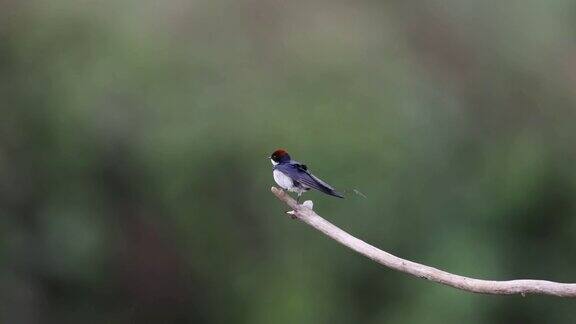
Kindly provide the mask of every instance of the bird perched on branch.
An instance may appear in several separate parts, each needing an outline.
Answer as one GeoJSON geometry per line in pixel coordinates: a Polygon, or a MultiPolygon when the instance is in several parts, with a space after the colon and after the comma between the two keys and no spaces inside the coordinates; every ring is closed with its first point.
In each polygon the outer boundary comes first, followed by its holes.
{"type": "Polygon", "coordinates": [[[271,154],[270,159],[273,166],[273,176],[276,183],[285,190],[298,193],[297,202],[299,202],[300,196],[305,192],[312,188],[329,195],[341,198],[345,198],[342,194],[338,193],[335,189],[328,184],[312,174],[308,169],[307,166],[291,159],[290,155],[284,149],[278,149],[271,154]]]}

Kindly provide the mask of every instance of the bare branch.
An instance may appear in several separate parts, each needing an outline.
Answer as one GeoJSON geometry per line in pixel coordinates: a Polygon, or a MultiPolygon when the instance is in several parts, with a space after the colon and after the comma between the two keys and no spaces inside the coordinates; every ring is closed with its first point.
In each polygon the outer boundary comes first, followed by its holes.
{"type": "Polygon", "coordinates": [[[527,279],[503,281],[498,281],[475,279],[453,274],[428,266],[400,258],[377,248],[351,235],[327,221],[318,215],[310,208],[300,205],[291,197],[282,190],[272,187],[271,190],[274,195],[294,210],[293,217],[297,218],[345,246],[369,258],[386,267],[418,277],[459,289],[476,293],[503,295],[519,294],[523,296],[530,294],[537,294],[576,298],[576,284],[570,283],[563,283],[541,280],[531,280],[527,279]]]}

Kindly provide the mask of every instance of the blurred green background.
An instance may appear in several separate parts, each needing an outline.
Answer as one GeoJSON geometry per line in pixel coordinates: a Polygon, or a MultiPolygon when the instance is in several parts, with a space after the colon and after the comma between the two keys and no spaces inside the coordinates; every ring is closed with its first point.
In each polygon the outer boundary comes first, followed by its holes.
{"type": "Polygon", "coordinates": [[[357,188],[369,198],[352,195],[343,200],[308,192],[319,214],[355,235],[394,254],[463,275],[494,279],[533,278],[576,282],[576,125],[576,2],[564,0],[538,1],[400,1],[254,0],[140,1],[0,0],[0,322],[9,323],[576,323],[576,306],[572,300],[538,296],[504,297],[469,294],[385,269],[284,215],[286,208],[268,191],[273,183],[268,155],[281,146],[338,189],[357,188]]]}

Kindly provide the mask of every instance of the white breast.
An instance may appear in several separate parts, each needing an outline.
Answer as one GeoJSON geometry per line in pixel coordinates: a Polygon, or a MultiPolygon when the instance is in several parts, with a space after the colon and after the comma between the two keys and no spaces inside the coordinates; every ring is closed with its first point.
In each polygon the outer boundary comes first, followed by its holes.
{"type": "Polygon", "coordinates": [[[276,183],[281,187],[288,190],[293,189],[294,185],[293,184],[293,180],[280,171],[276,170],[273,170],[273,176],[276,183]]]}

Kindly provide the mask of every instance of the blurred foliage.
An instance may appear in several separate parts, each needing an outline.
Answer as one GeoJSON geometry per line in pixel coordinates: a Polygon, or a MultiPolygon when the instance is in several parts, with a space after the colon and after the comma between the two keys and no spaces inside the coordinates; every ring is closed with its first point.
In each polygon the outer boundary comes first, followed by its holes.
{"type": "Polygon", "coordinates": [[[367,200],[353,195],[343,201],[309,192],[320,214],[357,236],[397,255],[464,275],[494,279],[535,278],[575,282],[576,182],[575,162],[576,74],[575,4],[571,1],[334,1],[182,0],[164,1],[28,1],[0,0],[0,262],[0,316],[2,323],[554,323],[576,322],[573,301],[546,297],[495,297],[465,293],[386,270],[283,215],[285,207],[268,192],[273,182],[267,155],[281,146],[338,189],[357,188],[368,196],[367,200]]]}

